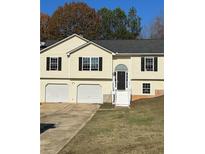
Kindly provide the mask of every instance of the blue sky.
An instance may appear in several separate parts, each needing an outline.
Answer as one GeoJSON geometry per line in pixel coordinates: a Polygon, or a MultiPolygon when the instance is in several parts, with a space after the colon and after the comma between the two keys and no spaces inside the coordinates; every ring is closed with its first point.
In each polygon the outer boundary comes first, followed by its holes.
{"type": "MultiPolygon", "coordinates": [[[[142,19],[142,25],[146,25],[150,23],[153,19],[156,16],[160,15],[164,13],[164,0],[76,0],[78,1],[82,1],[86,3],[91,7],[96,9],[97,10],[103,7],[106,7],[110,9],[115,9],[113,8],[119,7],[125,11],[126,13],[128,12],[130,7],[134,6],[137,10],[138,14],[142,19]]],[[[72,2],[75,0],[41,0],[40,4],[41,4],[40,8],[41,12],[48,13],[46,14],[52,15],[55,10],[60,6],[62,6],[67,2],[72,2]]]]}

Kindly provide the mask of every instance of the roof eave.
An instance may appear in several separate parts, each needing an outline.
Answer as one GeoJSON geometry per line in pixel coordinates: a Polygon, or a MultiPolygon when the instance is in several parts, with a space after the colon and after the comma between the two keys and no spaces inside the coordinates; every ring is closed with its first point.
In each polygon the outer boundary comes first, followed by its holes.
{"type": "Polygon", "coordinates": [[[91,41],[88,42],[76,48],[72,49],[72,50],[67,52],[67,55],[70,56],[70,54],[83,48],[91,44],[96,46],[102,49],[103,50],[104,50],[112,54],[112,55],[116,55],[116,53],[112,52],[112,51],[97,44],[91,41]]]}
{"type": "Polygon", "coordinates": [[[125,56],[133,56],[131,55],[140,56],[147,56],[151,55],[162,56],[165,54],[163,53],[116,53],[116,55],[125,56]]]}

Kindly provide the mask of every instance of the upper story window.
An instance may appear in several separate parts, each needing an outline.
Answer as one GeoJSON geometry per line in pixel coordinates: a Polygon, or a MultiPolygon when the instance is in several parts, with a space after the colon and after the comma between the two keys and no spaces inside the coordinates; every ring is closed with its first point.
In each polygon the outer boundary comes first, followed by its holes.
{"type": "Polygon", "coordinates": [[[96,71],[94,70],[99,70],[99,57],[92,57],[91,60],[91,70],[96,71]]]}
{"type": "Polygon", "coordinates": [[[150,84],[151,83],[143,83],[143,94],[150,94],[150,88],[151,90],[150,84]]]}
{"type": "Polygon", "coordinates": [[[57,70],[58,68],[58,58],[57,57],[53,58],[55,57],[51,57],[50,60],[50,70],[57,70]]]}
{"type": "Polygon", "coordinates": [[[154,69],[154,58],[152,57],[146,57],[145,60],[145,70],[148,71],[153,71],[154,69]]]}
{"type": "Polygon", "coordinates": [[[102,57],[79,57],[79,71],[102,71],[102,57]]]}
{"type": "Polygon", "coordinates": [[[141,71],[158,71],[158,57],[141,57],[141,71]]]}
{"type": "Polygon", "coordinates": [[[88,57],[83,57],[82,66],[83,66],[83,70],[90,70],[90,58],[88,57]]]}
{"type": "Polygon", "coordinates": [[[47,63],[46,69],[47,67],[47,71],[61,71],[61,57],[47,57],[46,62],[47,60],[46,65],[47,63]]]}

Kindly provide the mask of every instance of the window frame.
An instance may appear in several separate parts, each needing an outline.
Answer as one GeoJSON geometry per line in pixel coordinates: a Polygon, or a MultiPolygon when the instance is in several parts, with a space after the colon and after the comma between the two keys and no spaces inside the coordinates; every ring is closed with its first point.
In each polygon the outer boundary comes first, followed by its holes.
{"type": "Polygon", "coordinates": [[[58,71],[59,62],[58,59],[59,61],[58,57],[49,57],[50,61],[49,68],[50,71],[58,71]],[[57,60],[56,65],[56,69],[50,69],[52,68],[51,64],[52,66],[52,60],[50,59],[56,59],[57,60]]]}
{"type": "Polygon", "coordinates": [[[142,93],[145,94],[151,94],[151,83],[142,83],[142,93]],[[143,87],[146,85],[145,84],[150,86],[148,87],[143,87]],[[148,90],[148,92],[143,91],[145,90],[148,90]]]}
{"type": "MultiPolygon", "coordinates": [[[[90,67],[91,71],[99,71],[99,57],[90,57],[90,67]],[[97,62],[98,67],[97,65],[97,70],[92,70],[92,59],[93,59],[96,58],[98,63],[97,62]]],[[[94,64],[95,64],[95,63],[94,62],[94,64]]]]}
{"type": "Polygon", "coordinates": [[[151,56],[147,57],[144,57],[144,70],[147,72],[154,72],[155,68],[155,64],[154,57],[149,57],[151,56]],[[147,70],[146,64],[147,66],[146,59],[152,59],[152,70],[147,70]]]}
{"type": "Polygon", "coordinates": [[[82,57],[82,71],[89,71],[90,70],[90,66],[91,62],[90,61],[91,61],[90,57],[82,57]],[[84,69],[84,59],[86,58],[90,59],[89,60],[89,69],[84,69]]]}
{"type": "MultiPolygon", "coordinates": [[[[91,56],[85,56],[83,57],[82,58],[82,71],[99,71],[99,62],[100,64],[99,59],[101,57],[91,56]],[[98,62],[98,65],[97,70],[92,70],[92,58],[97,58],[98,62]],[[89,58],[89,69],[88,70],[84,69],[84,66],[83,68],[84,64],[83,61],[84,63],[84,58],[89,58]]],[[[94,64],[95,64],[95,63],[94,62],[94,64]]]]}

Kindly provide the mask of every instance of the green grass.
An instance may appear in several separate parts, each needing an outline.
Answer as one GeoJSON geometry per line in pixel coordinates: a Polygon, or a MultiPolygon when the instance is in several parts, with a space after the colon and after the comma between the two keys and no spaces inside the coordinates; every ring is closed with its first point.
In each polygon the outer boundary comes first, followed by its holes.
{"type": "MultiPolygon", "coordinates": [[[[125,108],[114,108],[114,110],[98,110],[97,112],[88,124],[72,139],[70,143],[66,145],[64,149],[61,150],[60,154],[162,154],[164,150],[164,142],[163,138],[164,134],[164,126],[163,128],[164,120],[164,102],[163,104],[164,97],[145,99],[139,100],[131,104],[131,109],[125,108]]],[[[102,108],[108,108],[108,106],[104,107],[102,108]]]]}

